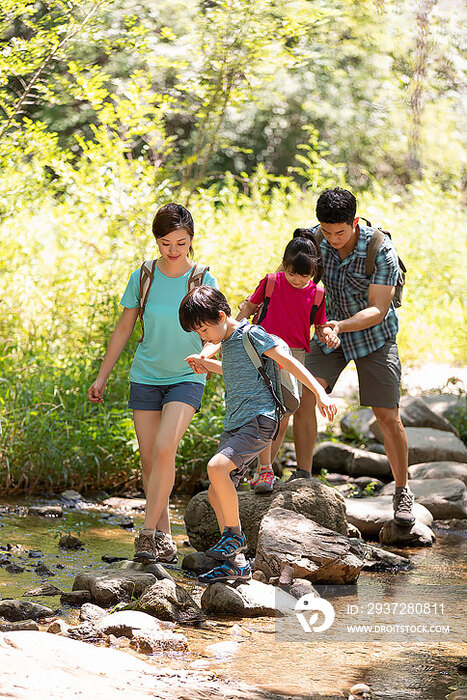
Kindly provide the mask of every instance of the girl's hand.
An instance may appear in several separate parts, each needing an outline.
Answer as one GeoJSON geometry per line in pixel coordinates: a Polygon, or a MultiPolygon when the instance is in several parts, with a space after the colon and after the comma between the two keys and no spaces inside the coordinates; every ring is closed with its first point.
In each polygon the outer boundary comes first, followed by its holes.
{"type": "Polygon", "coordinates": [[[331,398],[327,394],[323,393],[318,396],[316,400],[317,406],[321,414],[330,421],[334,421],[333,420],[337,413],[337,408],[335,404],[331,398]]]}
{"type": "Polygon", "coordinates": [[[104,389],[105,391],[107,381],[98,378],[91,386],[88,390],[88,398],[91,403],[104,403],[103,397],[104,389]]]}
{"type": "Polygon", "coordinates": [[[324,341],[327,347],[327,348],[334,349],[340,346],[341,342],[339,336],[333,331],[326,327],[323,332],[324,341]]]}

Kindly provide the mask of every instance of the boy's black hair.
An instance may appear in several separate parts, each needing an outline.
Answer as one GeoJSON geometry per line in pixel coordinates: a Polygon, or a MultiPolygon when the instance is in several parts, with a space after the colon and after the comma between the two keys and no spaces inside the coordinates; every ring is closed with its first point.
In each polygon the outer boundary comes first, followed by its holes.
{"type": "Polygon", "coordinates": [[[352,224],[355,218],[356,212],[356,198],[350,191],[337,187],[332,189],[328,189],[323,192],[318,199],[316,206],[316,215],[319,222],[324,223],[343,223],[352,224]]]}
{"type": "Polygon", "coordinates": [[[219,290],[207,285],[202,285],[191,290],[183,299],[180,305],[179,312],[179,318],[181,327],[187,332],[196,331],[201,325],[213,325],[219,322],[219,315],[222,310],[227,316],[231,316],[231,309],[225,297],[219,290]]]}
{"type": "Polygon", "coordinates": [[[310,229],[296,229],[294,232],[294,238],[287,244],[282,261],[283,268],[299,275],[311,275],[314,283],[317,284],[321,279],[323,272],[323,264],[320,249],[310,229]]]}

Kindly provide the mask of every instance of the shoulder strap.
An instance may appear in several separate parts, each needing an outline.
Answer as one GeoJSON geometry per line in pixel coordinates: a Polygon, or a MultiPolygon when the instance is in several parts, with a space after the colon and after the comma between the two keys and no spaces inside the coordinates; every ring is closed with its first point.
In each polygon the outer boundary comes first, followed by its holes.
{"type": "Polygon", "coordinates": [[[320,225],[319,225],[315,233],[313,234],[315,238],[316,242],[318,246],[318,248],[323,240],[324,236],[320,225]]]}
{"type": "Polygon", "coordinates": [[[195,263],[190,274],[188,281],[188,291],[190,291],[194,288],[201,286],[203,282],[204,275],[209,269],[209,267],[199,263],[195,263]]]}
{"type": "Polygon", "coordinates": [[[144,261],[140,270],[140,280],[139,303],[139,316],[142,330],[142,334],[139,342],[142,342],[144,338],[144,331],[143,316],[147,300],[154,276],[156,260],[144,261]]]}
{"type": "Polygon", "coordinates": [[[375,260],[378,252],[384,240],[385,234],[381,229],[375,229],[375,230],[367,246],[367,250],[365,270],[367,275],[370,276],[373,274],[375,265],[375,260]]]}
{"type": "Polygon", "coordinates": [[[252,363],[257,370],[271,394],[276,406],[276,416],[277,424],[275,434],[272,439],[276,437],[278,432],[280,420],[284,412],[284,407],[276,392],[275,388],[271,379],[267,373],[265,368],[265,364],[261,355],[255,346],[250,336],[251,330],[251,325],[242,335],[242,343],[245,350],[252,363]]]}
{"type": "Polygon", "coordinates": [[[313,303],[310,313],[310,326],[314,324],[315,318],[318,311],[321,307],[324,302],[325,298],[325,289],[322,287],[316,287],[315,297],[313,303]]]}
{"type": "Polygon", "coordinates": [[[266,275],[266,279],[264,287],[264,293],[262,305],[257,319],[256,320],[256,324],[259,326],[264,319],[266,315],[271,297],[275,286],[276,278],[276,273],[269,273],[266,275]]]}

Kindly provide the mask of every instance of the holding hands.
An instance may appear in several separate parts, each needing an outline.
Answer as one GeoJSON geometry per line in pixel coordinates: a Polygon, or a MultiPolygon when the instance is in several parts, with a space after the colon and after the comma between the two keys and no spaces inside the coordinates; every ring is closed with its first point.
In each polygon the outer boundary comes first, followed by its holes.
{"type": "Polygon", "coordinates": [[[332,320],[324,324],[316,327],[316,331],[318,339],[322,342],[326,344],[327,348],[334,349],[340,346],[340,340],[338,335],[339,331],[339,322],[332,320]]]}

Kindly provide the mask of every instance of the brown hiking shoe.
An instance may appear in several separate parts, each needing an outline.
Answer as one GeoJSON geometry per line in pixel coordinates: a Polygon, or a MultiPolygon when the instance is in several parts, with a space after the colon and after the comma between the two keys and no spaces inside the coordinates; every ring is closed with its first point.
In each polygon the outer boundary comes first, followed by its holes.
{"type": "Polygon", "coordinates": [[[155,530],[154,537],[156,556],[156,561],[163,563],[177,563],[177,548],[170,536],[163,532],[155,530]]]}
{"type": "Polygon", "coordinates": [[[141,530],[137,535],[134,542],[135,552],[133,560],[142,563],[156,562],[157,558],[156,543],[152,531],[141,530]]]}
{"type": "Polygon", "coordinates": [[[396,489],[393,499],[394,519],[398,525],[405,526],[410,526],[415,522],[415,518],[413,514],[414,496],[408,487],[401,487],[396,489]]]}

